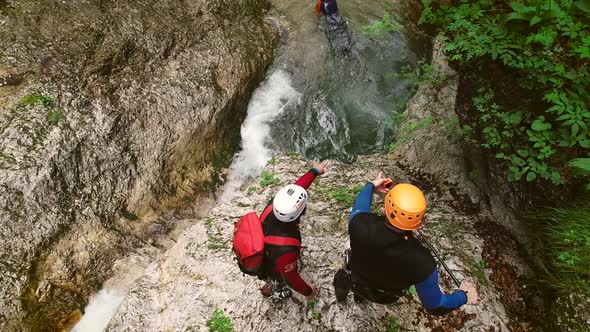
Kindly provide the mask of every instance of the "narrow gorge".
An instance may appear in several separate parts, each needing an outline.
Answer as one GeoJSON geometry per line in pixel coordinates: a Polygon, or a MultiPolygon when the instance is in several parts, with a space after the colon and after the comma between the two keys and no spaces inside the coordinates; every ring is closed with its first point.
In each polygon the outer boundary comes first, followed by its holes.
{"type": "MultiPolygon", "coordinates": [[[[222,311],[236,331],[590,331],[590,306],[583,295],[549,297],[535,262],[532,229],[517,211],[528,198],[522,188],[504,181],[504,172],[488,162],[485,152],[463,143],[458,122],[464,82],[445,57],[443,38],[430,36],[417,25],[423,4],[412,0],[339,1],[344,31],[331,31],[324,19],[313,14],[315,1],[267,0],[116,1],[108,0],[72,1],[0,0],[0,331],[217,331],[208,325],[215,312],[222,311]],[[440,317],[424,311],[414,290],[392,305],[336,301],[332,281],[348,244],[347,221],[358,188],[381,172],[399,182],[411,182],[425,191],[429,214],[423,229],[457,277],[477,282],[480,298],[478,306],[467,306],[440,317]],[[309,189],[310,202],[301,225],[304,245],[301,274],[319,286],[319,295],[312,305],[299,295],[277,304],[259,295],[263,282],[240,272],[231,249],[234,223],[248,211],[260,212],[277,191],[324,158],[335,162],[309,189]],[[435,77],[446,77],[442,84],[412,80],[408,72],[419,72],[426,62],[435,77]]],[[[441,287],[446,292],[455,289],[450,276],[441,271],[441,287]]]]}

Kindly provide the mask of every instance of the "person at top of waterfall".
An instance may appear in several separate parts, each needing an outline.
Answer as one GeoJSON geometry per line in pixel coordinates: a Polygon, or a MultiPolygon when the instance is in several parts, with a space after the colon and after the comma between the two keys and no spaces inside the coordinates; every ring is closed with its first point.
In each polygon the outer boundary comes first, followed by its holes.
{"type": "MultiPolygon", "coordinates": [[[[306,209],[308,196],[306,191],[317,176],[323,174],[331,162],[326,160],[316,165],[292,184],[286,186],[277,193],[267,207],[272,206],[272,210],[262,222],[264,235],[281,237],[294,238],[301,242],[301,236],[299,225],[306,209]]],[[[316,285],[307,283],[299,274],[297,263],[300,257],[300,247],[285,245],[280,246],[266,244],[265,249],[265,263],[266,283],[261,290],[262,296],[271,297],[276,300],[282,300],[291,296],[292,292],[289,287],[306,297],[307,300],[312,300],[317,296],[318,292],[316,285]]]]}
{"type": "Polygon", "coordinates": [[[344,268],[339,270],[334,277],[334,284],[337,301],[344,302],[350,290],[352,290],[356,301],[368,300],[372,302],[387,304],[397,301],[404,291],[413,284],[424,307],[433,314],[443,314],[467,304],[477,305],[478,295],[475,284],[464,281],[459,289],[449,294],[444,294],[439,287],[439,271],[432,255],[413,235],[412,231],[418,229],[422,224],[426,210],[426,200],[422,191],[414,185],[406,183],[397,184],[391,188],[393,180],[383,178],[381,173],[372,182],[368,182],[357,196],[349,218],[350,249],[346,253],[344,268]],[[385,216],[370,212],[373,192],[386,193],[384,210],[385,216]]]}
{"type": "Polygon", "coordinates": [[[316,15],[322,14],[326,16],[326,17],[337,18],[339,13],[338,12],[337,0],[319,0],[316,5],[315,10],[316,15]]]}

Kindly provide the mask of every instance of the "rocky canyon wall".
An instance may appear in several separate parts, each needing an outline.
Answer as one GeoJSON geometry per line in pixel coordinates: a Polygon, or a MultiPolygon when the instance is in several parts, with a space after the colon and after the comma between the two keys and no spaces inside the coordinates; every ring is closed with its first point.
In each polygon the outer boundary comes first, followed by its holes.
{"type": "Polygon", "coordinates": [[[169,226],[157,219],[159,213],[188,203],[197,192],[206,190],[216,176],[214,167],[235,149],[249,97],[271,62],[275,33],[263,16],[268,4],[264,0],[186,1],[8,1],[0,1],[0,330],[53,330],[67,327],[76,319],[87,298],[104,281],[114,260],[130,249],[145,242],[154,234],[166,232],[169,226]]]}

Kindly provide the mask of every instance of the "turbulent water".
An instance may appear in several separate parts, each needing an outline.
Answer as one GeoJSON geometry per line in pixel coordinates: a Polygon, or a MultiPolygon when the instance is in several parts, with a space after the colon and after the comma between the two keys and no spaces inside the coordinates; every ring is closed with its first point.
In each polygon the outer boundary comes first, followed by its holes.
{"type": "Polygon", "coordinates": [[[333,50],[318,18],[314,15],[312,2],[273,0],[276,16],[280,17],[281,25],[286,27],[275,55],[275,61],[267,76],[266,80],[255,93],[248,107],[248,114],[241,131],[241,151],[236,154],[222,200],[231,198],[246,178],[258,175],[264,166],[276,151],[292,151],[300,153],[311,160],[329,158],[350,161],[357,155],[371,152],[382,148],[391,141],[395,131],[392,115],[402,110],[405,101],[412,93],[412,85],[396,76],[404,65],[416,66],[417,56],[402,32],[389,32],[378,38],[369,38],[362,32],[364,27],[381,18],[386,12],[384,1],[344,1],[339,4],[341,13],[347,23],[352,42],[349,54],[342,54],[333,50]]]}
{"type": "Polygon", "coordinates": [[[241,127],[242,149],[235,156],[224,192],[221,198],[222,202],[234,196],[246,178],[253,175],[257,175],[271,158],[273,152],[267,142],[270,136],[271,126],[276,118],[281,115],[284,111],[297,108],[301,101],[301,95],[293,86],[288,74],[279,69],[272,72],[255,92],[250,100],[247,117],[241,127]]]}
{"type": "Polygon", "coordinates": [[[104,288],[92,298],[85,310],[86,313],[73,329],[72,332],[99,332],[104,330],[108,324],[111,318],[123,300],[126,293],[117,289],[110,289],[104,288]]]}

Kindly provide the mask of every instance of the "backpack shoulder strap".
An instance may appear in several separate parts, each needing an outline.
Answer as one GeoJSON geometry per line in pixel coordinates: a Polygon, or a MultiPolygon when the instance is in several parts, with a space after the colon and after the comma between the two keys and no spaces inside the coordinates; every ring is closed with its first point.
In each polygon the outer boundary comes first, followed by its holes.
{"type": "Polygon", "coordinates": [[[295,246],[301,248],[301,242],[295,238],[278,236],[265,236],[264,239],[265,244],[268,244],[280,246],[295,246]]]}
{"type": "Polygon", "coordinates": [[[267,216],[272,212],[273,206],[271,203],[263,212],[260,217],[260,222],[263,223],[267,216]]]}

